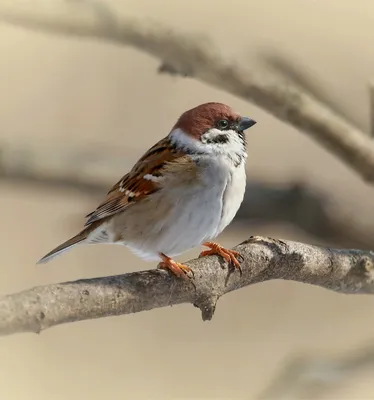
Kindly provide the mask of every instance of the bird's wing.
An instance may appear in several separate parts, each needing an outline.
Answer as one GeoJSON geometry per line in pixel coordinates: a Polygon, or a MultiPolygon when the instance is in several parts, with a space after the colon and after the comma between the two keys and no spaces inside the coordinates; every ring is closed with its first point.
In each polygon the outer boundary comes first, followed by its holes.
{"type": "Polygon", "coordinates": [[[96,221],[109,217],[126,209],[129,205],[133,204],[150,195],[160,189],[164,170],[170,165],[177,163],[185,158],[186,154],[174,149],[170,144],[169,138],[164,138],[148,150],[139,160],[134,166],[131,171],[124,176],[111,188],[103,202],[92,212],[86,216],[87,220],[85,226],[89,225],[96,221]]]}

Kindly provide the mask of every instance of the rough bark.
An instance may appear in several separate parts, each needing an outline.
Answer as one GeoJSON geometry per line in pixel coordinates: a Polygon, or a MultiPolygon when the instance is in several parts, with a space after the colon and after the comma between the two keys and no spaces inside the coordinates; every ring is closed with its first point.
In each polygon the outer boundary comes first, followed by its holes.
{"type": "Polygon", "coordinates": [[[185,264],[194,270],[194,278],[188,279],[177,278],[162,270],[153,270],[131,273],[123,275],[67,282],[38,287],[0,298],[0,334],[4,335],[20,332],[39,332],[50,327],[64,323],[115,315],[134,313],[184,303],[190,303],[201,309],[203,320],[210,320],[214,313],[218,299],[225,294],[249,285],[274,279],[292,280],[319,286],[342,293],[374,293],[374,252],[355,250],[342,250],[319,247],[295,242],[259,237],[252,237],[235,248],[242,256],[242,275],[237,271],[231,271],[219,256],[212,256],[195,259],[185,264]]]}

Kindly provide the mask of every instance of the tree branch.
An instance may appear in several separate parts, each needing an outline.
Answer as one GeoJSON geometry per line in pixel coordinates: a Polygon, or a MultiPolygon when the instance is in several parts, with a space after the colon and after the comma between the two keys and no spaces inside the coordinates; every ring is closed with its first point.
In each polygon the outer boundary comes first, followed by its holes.
{"type": "Polygon", "coordinates": [[[322,145],[339,157],[368,182],[374,183],[374,145],[368,136],[310,94],[293,83],[260,75],[256,75],[224,60],[208,41],[201,38],[173,32],[165,27],[149,23],[143,24],[133,19],[126,18],[113,10],[108,4],[93,0],[55,0],[51,2],[47,0],[24,1],[20,0],[0,0],[0,20],[24,27],[79,37],[93,38],[134,47],[162,61],[160,71],[189,76],[238,96],[259,106],[278,118],[309,134],[322,145]]]}
{"type": "Polygon", "coordinates": [[[374,293],[374,253],[357,250],[342,250],[325,248],[288,241],[257,237],[252,237],[235,248],[243,257],[242,268],[243,272],[242,276],[236,271],[228,273],[227,266],[218,256],[213,256],[196,259],[187,263],[194,271],[194,285],[189,281],[177,278],[162,270],[153,270],[131,273],[123,275],[82,280],[38,287],[15,294],[0,298],[0,334],[4,335],[20,332],[39,332],[50,327],[64,323],[108,316],[126,314],[190,302],[201,309],[203,320],[210,320],[214,313],[217,301],[222,295],[249,285],[274,279],[292,280],[320,286],[332,290],[345,293],[374,293]]]}

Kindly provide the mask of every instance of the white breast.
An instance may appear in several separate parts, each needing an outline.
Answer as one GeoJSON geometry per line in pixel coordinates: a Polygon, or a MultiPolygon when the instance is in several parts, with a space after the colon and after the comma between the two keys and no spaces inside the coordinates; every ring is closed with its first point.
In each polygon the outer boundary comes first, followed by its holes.
{"type": "MultiPolygon", "coordinates": [[[[163,203],[168,203],[172,199],[172,208],[165,218],[153,224],[148,224],[145,235],[135,242],[130,241],[126,243],[137,255],[147,260],[159,260],[158,253],[162,252],[171,257],[178,255],[201,244],[202,242],[214,239],[233,219],[243,199],[246,181],[245,176],[244,164],[235,168],[232,163],[227,160],[211,158],[202,164],[202,179],[199,184],[193,187],[179,187],[177,191],[169,190],[155,194],[155,206],[159,195],[163,203]]],[[[154,212],[151,208],[145,212],[154,212]]]]}
{"type": "Polygon", "coordinates": [[[222,206],[222,210],[220,222],[216,232],[216,236],[224,230],[231,222],[235,216],[243,200],[245,191],[246,184],[246,180],[245,165],[243,161],[239,166],[229,172],[226,187],[223,194],[222,206]]]}

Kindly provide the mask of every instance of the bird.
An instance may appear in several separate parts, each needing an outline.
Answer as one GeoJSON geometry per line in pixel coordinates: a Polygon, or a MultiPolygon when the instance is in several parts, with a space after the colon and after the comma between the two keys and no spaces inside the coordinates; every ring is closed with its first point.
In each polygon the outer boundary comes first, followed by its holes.
{"type": "Polygon", "coordinates": [[[168,134],[142,155],[129,172],[122,177],[108,192],[96,209],[87,215],[84,227],[78,234],[58,246],[39,260],[38,264],[45,263],[78,245],[87,244],[121,244],[145,261],[159,261],[158,268],[166,270],[178,277],[187,277],[193,275],[191,268],[174,260],[176,256],[201,245],[209,249],[200,253],[200,257],[214,254],[222,257],[232,266],[240,271],[239,253],[227,249],[213,241],[233,220],[243,200],[246,184],[246,175],[247,143],[244,131],[257,123],[251,118],[242,116],[227,105],[219,102],[210,102],[201,104],[182,113],[168,134]]]}

